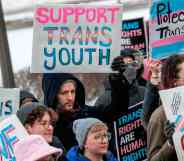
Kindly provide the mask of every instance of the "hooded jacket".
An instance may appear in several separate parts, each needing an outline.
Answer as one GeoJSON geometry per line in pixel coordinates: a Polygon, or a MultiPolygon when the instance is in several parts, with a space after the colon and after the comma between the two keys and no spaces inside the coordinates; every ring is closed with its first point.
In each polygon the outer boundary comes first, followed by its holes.
{"type": "MultiPolygon", "coordinates": [[[[75,112],[71,113],[60,113],[59,115],[59,119],[54,130],[54,135],[58,137],[61,141],[66,149],[67,150],[69,150],[72,146],[77,145],[77,140],[76,142],[75,136],[72,130],[72,125],[74,120],[82,118],[93,117],[97,118],[106,123],[111,124],[112,124],[115,119],[117,119],[122,112],[123,108],[117,105],[116,107],[115,103],[116,105],[116,100],[112,101],[111,104],[106,107],[92,107],[85,105],[85,92],[84,87],[80,81],[75,77],[71,74],[65,73],[57,73],[51,74],[44,74],[42,82],[42,86],[44,94],[44,101],[46,105],[54,109],[56,109],[56,105],[57,101],[56,98],[60,87],[63,83],[64,82],[69,79],[75,80],[77,84],[76,93],[75,104],[74,109],[75,107],[75,112]]],[[[126,99],[127,95],[123,97],[126,99]]],[[[124,105],[126,106],[126,101],[125,101],[124,105]]]]}
{"type": "MultiPolygon", "coordinates": [[[[80,150],[78,146],[74,146],[76,147],[72,147],[68,152],[66,156],[68,160],[69,161],[90,161],[90,160],[81,154],[80,155],[80,150]]],[[[104,161],[118,161],[113,155],[111,152],[108,152],[104,157],[104,161]]]]}
{"type": "Polygon", "coordinates": [[[82,107],[85,103],[85,90],[83,84],[75,77],[71,74],[65,73],[54,73],[50,74],[44,74],[42,82],[42,87],[44,94],[44,104],[48,106],[49,107],[53,107],[51,108],[56,109],[56,100],[57,102],[56,98],[57,94],[60,89],[60,87],[65,81],[70,79],[75,81],[77,85],[76,94],[76,100],[75,105],[77,104],[82,107]]]}

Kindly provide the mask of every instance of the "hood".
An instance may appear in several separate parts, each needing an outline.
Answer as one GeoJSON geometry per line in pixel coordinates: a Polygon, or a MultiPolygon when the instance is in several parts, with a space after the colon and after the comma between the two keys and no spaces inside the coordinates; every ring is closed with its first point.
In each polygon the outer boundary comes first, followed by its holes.
{"type": "MultiPolygon", "coordinates": [[[[79,151],[79,146],[75,146],[71,148],[68,152],[66,156],[69,161],[89,161],[89,159],[88,159],[79,153],[80,149],[79,151]]],[[[105,161],[118,161],[110,151],[109,150],[105,156],[105,161]]]]}
{"type": "Polygon", "coordinates": [[[65,81],[70,79],[75,81],[77,85],[76,92],[75,104],[79,104],[77,105],[82,106],[85,104],[85,90],[83,85],[81,81],[71,74],[67,73],[47,73],[43,74],[42,84],[42,88],[44,95],[44,104],[54,109],[56,108],[56,97],[61,85],[65,82],[65,81]]]}

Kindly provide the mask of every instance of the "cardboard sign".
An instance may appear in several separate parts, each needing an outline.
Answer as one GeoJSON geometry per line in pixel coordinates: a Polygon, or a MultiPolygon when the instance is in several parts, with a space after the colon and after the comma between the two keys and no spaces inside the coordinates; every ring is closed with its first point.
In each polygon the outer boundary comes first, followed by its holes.
{"type": "Polygon", "coordinates": [[[4,118],[5,117],[16,113],[19,107],[19,101],[20,90],[17,88],[12,89],[4,88],[0,88],[0,119],[4,118]]]}
{"type": "Polygon", "coordinates": [[[126,48],[131,48],[139,50],[142,52],[144,57],[148,56],[147,55],[147,45],[145,27],[144,23],[144,19],[142,18],[138,18],[134,19],[128,20],[123,20],[122,25],[122,35],[121,40],[122,40],[121,44],[121,48],[122,50],[126,48]]]}
{"type": "Polygon", "coordinates": [[[184,86],[179,86],[181,87],[178,87],[166,90],[162,90],[159,92],[163,105],[166,116],[169,121],[170,119],[170,122],[175,122],[176,127],[175,132],[173,136],[174,143],[177,155],[179,161],[183,161],[184,155],[184,105],[184,86]]]}
{"type": "Polygon", "coordinates": [[[13,149],[15,145],[18,141],[22,139],[28,135],[22,124],[20,122],[16,116],[17,115],[13,115],[9,117],[8,117],[1,122],[0,123],[0,147],[1,151],[0,156],[0,161],[16,161],[16,159],[14,155],[13,149]]]}
{"type": "Polygon", "coordinates": [[[109,73],[111,70],[110,65],[114,57],[118,56],[120,54],[121,44],[121,30],[122,10],[122,6],[118,5],[104,6],[86,5],[78,5],[73,5],[39,6],[35,9],[34,16],[34,25],[33,46],[32,63],[31,68],[31,72],[36,73],[62,73],[60,72],[69,73],[109,73]]]}
{"type": "Polygon", "coordinates": [[[184,17],[183,19],[184,11],[184,1],[178,0],[152,0],[152,5],[150,11],[151,18],[150,23],[150,46],[151,54],[153,59],[160,59],[168,57],[179,52],[181,55],[184,50],[184,44],[183,46],[184,40],[184,17]]]}
{"type": "Polygon", "coordinates": [[[126,114],[122,115],[118,120],[114,122],[115,132],[116,138],[116,142],[118,157],[119,161],[140,161],[147,160],[147,152],[146,135],[142,122],[141,117],[143,111],[142,102],[139,103],[133,106],[129,107],[129,112],[126,114]]]}

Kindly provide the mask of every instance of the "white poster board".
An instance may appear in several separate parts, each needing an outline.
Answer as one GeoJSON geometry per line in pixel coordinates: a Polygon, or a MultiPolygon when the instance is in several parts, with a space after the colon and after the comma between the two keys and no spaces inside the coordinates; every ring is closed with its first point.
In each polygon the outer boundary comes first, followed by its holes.
{"type": "Polygon", "coordinates": [[[20,93],[20,89],[16,88],[0,88],[0,119],[4,118],[5,117],[16,113],[19,107],[20,93]]]}
{"type": "Polygon", "coordinates": [[[176,126],[175,132],[173,136],[174,143],[176,151],[178,158],[179,161],[183,161],[184,155],[184,86],[180,86],[180,87],[173,88],[166,90],[162,90],[159,92],[167,119],[171,121],[169,122],[175,122],[176,126]]]}
{"type": "Polygon", "coordinates": [[[101,73],[107,73],[111,72],[110,66],[113,58],[120,55],[121,45],[121,32],[122,10],[122,5],[109,5],[109,6],[82,4],[84,5],[60,5],[51,5],[39,6],[35,8],[34,17],[34,23],[33,46],[32,59],[31,72],[34,73],[101,73]]]}
{"type": "Polygon", "coordinates": [[[0,161],[16,161],[13,150],[15,144],[20,140],[27,136],[28,134],[21,123],[20,122],[16,116],[17,115],[13,115],[11,116],[6,118],[2,121],[0,123],[0,147],[1,151],[0,156],[0,161]]]}

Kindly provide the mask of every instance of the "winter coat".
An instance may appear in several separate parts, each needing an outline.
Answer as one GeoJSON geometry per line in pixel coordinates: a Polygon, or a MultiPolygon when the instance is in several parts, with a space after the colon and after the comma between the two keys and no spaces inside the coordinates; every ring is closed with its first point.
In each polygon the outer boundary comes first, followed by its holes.
{"type": "Polygon", "coordinates": [[[147,136],[148,154],[148,160],[151,161],[177,161],[177,158],[175,150],[171,145],[169,145],[166,137],[164,133],[164,127],[166,120],[167,122],[163,107],[161,106],[155,110],[152,115],[149,122],[147,130],[147,136]]]}
{"type": "MultiPolygon", "coordinates": [[[[123,91],[121,92],[127,93],[128,93],[129,99],[128,107],[129,107],[138,103],[139,103],[139,102],[144,100],[144,97],[146,89],[145,87],[138,85],[137,81],[135,81],[132,85],[127,88],[127,91],[123,91]]],[[[96,100],[95,105],[96,106],[104,107],[108,106],[111,102],[111,90],[112,90],[109,83],[105,85],[105,92],[96,100]]],[[[123,103],[124,103],[121,98],[119,101],[121,100],[123,105],[123,103]]],[[[122,95],[121,93],[119,94],[122,95]]]]}
{"type": "MultiPolygon", "coordinates": [[[[89,159],[84,156],[80,153],[80,150],[78,146],[74,146],[76,147],[72,147],[68,152],[66,156],[68,160],[69,161],[90,161],[89,159]]],[[[108,152],[104,157],[104,161],[118,161],[113,155],[111,152],[108,152]]]]}
{"type": "Polygon", "coordinates": [[[111,102],[111,87],[108,79],[106,80],[105,80],[104,84],[105,92],[101,95],[99,96],[95,103],[95,106],[98,106],[96,107],[100,106],[100,107],[104,106],[104,107],[108,106],[111,102]]]}
{"type": "MultiPolygon", "coordinates": [[[[56,109],[56,96],[58,91],[60,87],[63,82],[69,79],[75,80],[77,84],[76,92],[75,107],[75,112],[71,113],[60,113],[59,119],[54,130],[54,135],[58,137],[61,141],[66,149],[67,150],[69,150],[72,146],[77,145],[77,140],[76,142],[75,136],[72,130],[73,121],[80,118],[93,117],[97,118],[104,122],[108,124],[112,124],[114,120],[115,120],[119,117],[123,110],[123,108],[122,107],[117,105],[116,98],[111,102],[111,104],[106,107],[92,107],[85,105],[85,95],[84,88],[82,84],[77,78],[70,74],[64,73],[61,73],[57,74],[44,74],[43,80],[42,82],[42,86],[44,94],[44,101],[46,105],[54,109],[56,109]]],[[[121,99],[124,98],[124,106],[127,107],[127,94],[123,95],[122,93],[121,95],[121,99]]],[[[118,88],[121,89],[121,87],[118,88]]]]}
{"type": "Polygon", "coordinates": [[[154,110],[158,108],[160,104],[160,98],[159,94],[158,90],[159,91],[158,87],[154,85],[150,82],[148,82],[146,91],[145,92],[143,107],[143,113],[142,118],[143,124],[145,128],[146,129],[148,125],[149,120],[151,116],[154,111],[154,110]]]}

